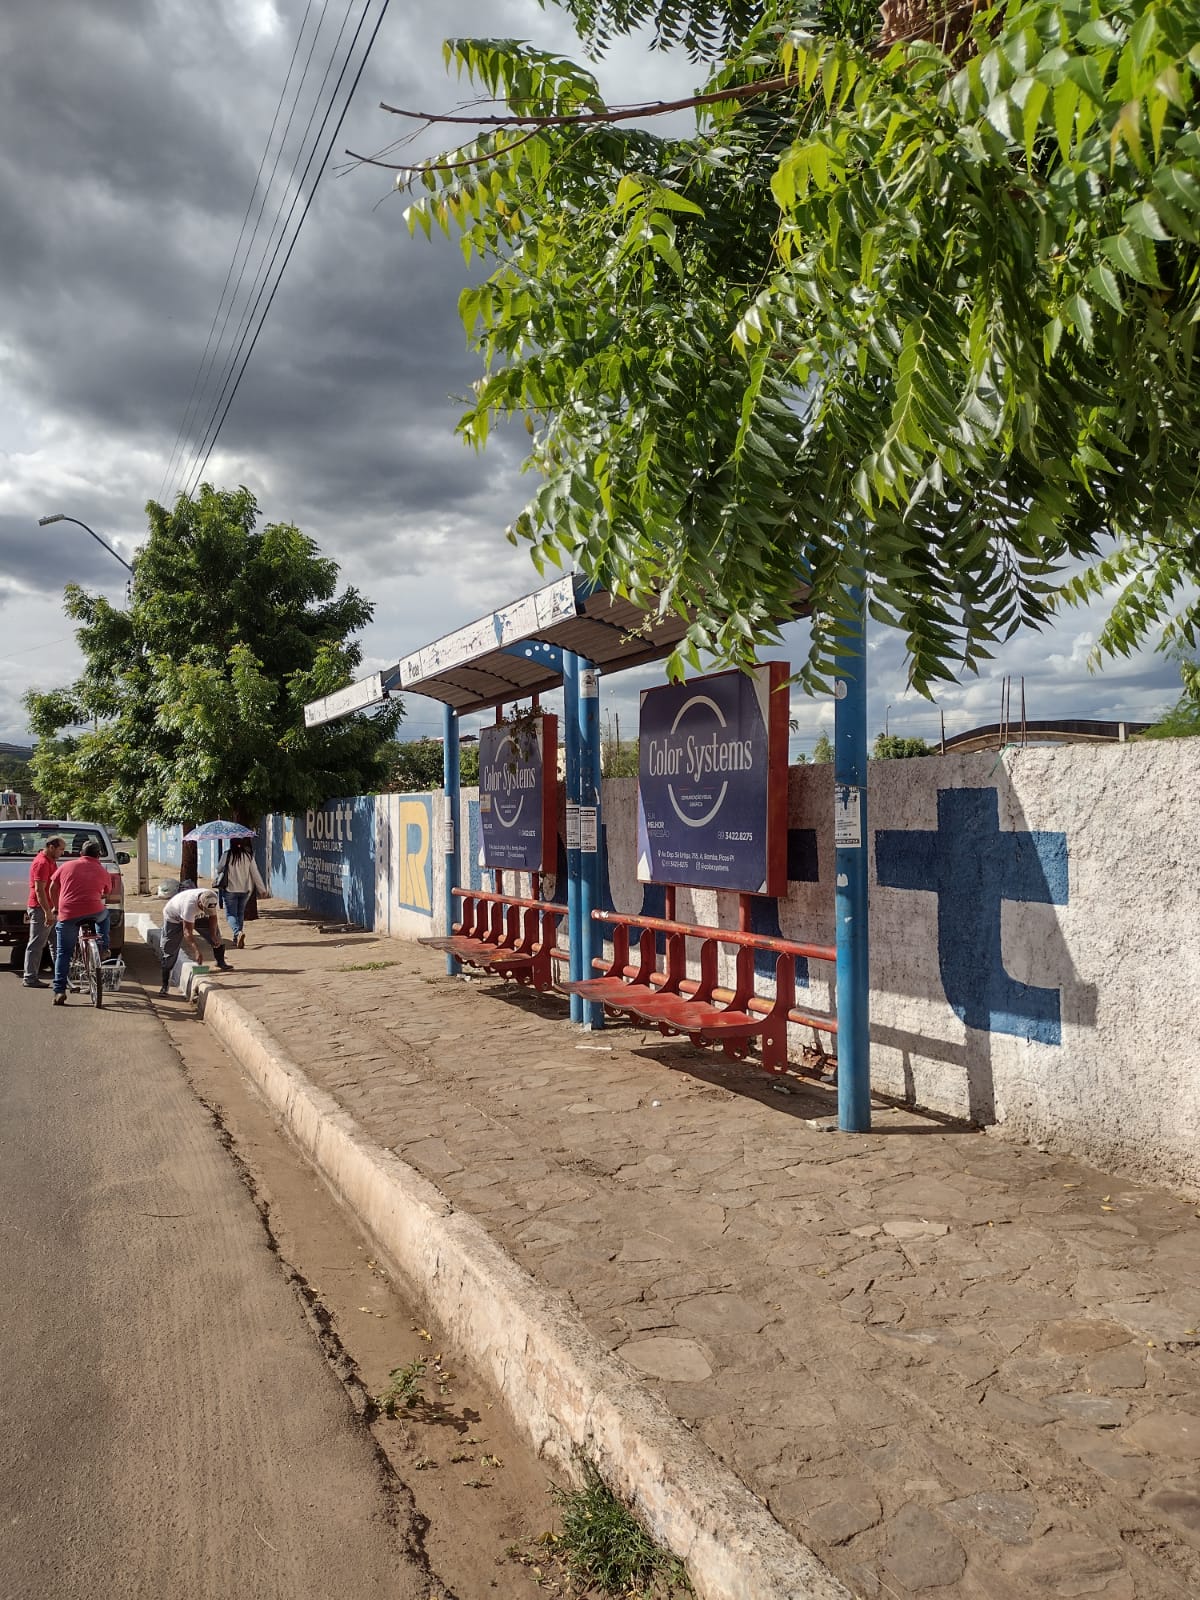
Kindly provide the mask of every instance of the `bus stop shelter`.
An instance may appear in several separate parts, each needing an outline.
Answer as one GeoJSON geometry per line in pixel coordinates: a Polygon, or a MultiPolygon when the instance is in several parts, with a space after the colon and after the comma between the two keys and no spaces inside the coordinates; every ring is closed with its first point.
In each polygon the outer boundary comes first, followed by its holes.
{"type": "MultiPolygon", "coordinates": [[[[667,657],[686,636],[690,619],[673,611],[648,611],[570,573],[434,641],[388,667],[306,707],[306,726],[314,727],[367,708],[398,692],[419,694],[440,702],[443,709],[444,799],[440,846],[445,858],[446,928],[453,926],[460,831],[459,718],[563,689],[566,780],[568,948],[571,979],[589,974],[600,943],[591,913],[599,905],[601,776],[599,697],[601,677],[667,657]]],[[[866,680],[862,620],[856,633],[847,634],[839,657],[835,696],[835,923],[838,1042],[838,1122],[843,1131],[865,1131],[870,1127],[866,783],[866,680]]],[[[571,996],[571,1020],[599,1026],[601,1009],[571,996]]],[[[806,591],[798,588],[793,614],[806,615],[806,591]]]]}

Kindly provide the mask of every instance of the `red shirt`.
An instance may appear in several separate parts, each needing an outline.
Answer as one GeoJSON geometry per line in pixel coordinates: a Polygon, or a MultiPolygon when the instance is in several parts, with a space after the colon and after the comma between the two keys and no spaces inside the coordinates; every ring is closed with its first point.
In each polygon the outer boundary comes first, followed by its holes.
{"type": "Polygon", "coordinates": [[[100,860],[94,857],[83,856],[62,861],[54,872],[52,883],[58,884],[58,898],[57,911],[60,919],[100,915],[106,908],[106,895],[110,887],[110,872],[100,860]]]}
{"type": "Polygon", "coordinates": [[[55,864],[42,849],[34,858],[31,864],[29,875],[29,888],[28,909],[36,908],[39,904],[36,886],[39,882],[48,888],[55,869],[55,864]]]}

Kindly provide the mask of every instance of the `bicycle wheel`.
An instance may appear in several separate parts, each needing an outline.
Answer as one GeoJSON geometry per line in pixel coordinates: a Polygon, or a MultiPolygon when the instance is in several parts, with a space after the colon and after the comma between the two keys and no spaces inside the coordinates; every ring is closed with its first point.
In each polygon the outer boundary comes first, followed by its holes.
{"type": "Polygon", "coordinates": [[[77,942],[69,963],[68,974],[68,986],[69,990],[76,993],[81,992],[87,986],[87,972],[86,941],[80,937],[77,942]]]}
{"type": "Polygon", "coordinates": [[[99,945],[96,939],[90,938],[87,942],[87,962],[90,999],[93,1007],[100,1008],[103,1004],[104,988],[99,945]]]}

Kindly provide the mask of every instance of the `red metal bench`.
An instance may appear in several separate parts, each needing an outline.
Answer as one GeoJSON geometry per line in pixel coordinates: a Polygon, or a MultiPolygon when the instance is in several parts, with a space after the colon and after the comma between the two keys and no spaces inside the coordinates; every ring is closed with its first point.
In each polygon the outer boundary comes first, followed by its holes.
{"type": "Polygon", "coordinates": [[[455,888],[451,892],[462,901],[462,914],[450,935],[423,937],[417,942],[449,954],[470,967],[544,990],[552,987],[552,963],[559,921],[568,914],[564,905],[487,891],[455,888]]]}
{"type": "Polygon", "coordinates": [[[835,947],[804,944],[738,929],[685,924],[662,918],[593,911],[593,920],[613,925],[613,955],[592,961],[605,975],[565,984],[561,987],[614,1013],[625,1014],[657,1027],[662,1033],[686,1035],[694,1044],[720,1045],[727,1055],[741,1058],[758,1038],[764,1067],[777,1072],[786,1069],[788,1022],[837,1036],[836,1017],[809,1015],[795,1010],[795,961],[798,957],[835,963],[835,947]],[[775,954],[775,996],[768,998],[755,994],[755,957],[758,950],[775,954]],[[735,948],[735,987],[731,990],[717,985],[719,946],[735,948]],[[687,976],[687,939],[699,940],[698,977],[687,976]],[[666,936],[665,965],[658,967],[656,935],[666,936]],[[637,936],[631,959],[631,933],[637,936]]]}

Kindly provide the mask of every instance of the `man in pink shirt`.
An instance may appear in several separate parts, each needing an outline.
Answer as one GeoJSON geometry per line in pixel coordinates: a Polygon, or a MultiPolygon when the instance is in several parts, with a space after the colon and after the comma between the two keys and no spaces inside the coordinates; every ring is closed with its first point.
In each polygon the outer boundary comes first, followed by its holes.
{"type": "Polygon", "coordinates": [[[55,920],[49,896],[49,886],[60,857],[66,849],[66,840],[60,836],[53,836],[47,839],[30,865],[28,908],[29,937],[25,952],[23,974],[24,986],[36,988],[43,986],[38,975],[43,951],[55,920]]]}
{"type": "Polygon", "coordinates": [[[69,968],[81,925],[85,921],[100,922],[107,917],[107,897],[110,887],[110,873],[102,863],[100,843],[90,839],[83,847],[80,857],[63,861],[56,869],[51,880],[50,899],[57,912],[57,940],[53,982],[55,1006],[65,1004],[69,968]]]}

